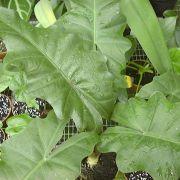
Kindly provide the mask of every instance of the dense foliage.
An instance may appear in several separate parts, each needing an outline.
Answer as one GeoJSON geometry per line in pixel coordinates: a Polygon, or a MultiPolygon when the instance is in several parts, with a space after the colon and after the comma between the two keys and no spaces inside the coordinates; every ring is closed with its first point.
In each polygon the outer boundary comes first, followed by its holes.
{"type": "MultiPolygon", "coordinates": [[[[100,152],[117,152],[116,161],[119,169],[122,173],[139,170],[149,171],[153,178],[160,180],[177,180],[180,175],[180,88],[179,82],[180,76],[179,24],[174,14],[158,20],[148,0],[85,0],[51,1],[58,20],[48,28],[44,28],[40,16],[38,27],[33,27],[28,21],[34,4],[33,0],[27,0],[23,2],[17,0],[15,5],[10,1],[1,1],[0,14],[0,36],[7,47],[7,54],[0,65],[0,92],[9,87],[17,99],[32,104],[32,100],[37,97],[45,100],[53,107],[45,119],[31,119],[24,115],[11,118],[8,125],[7,132],[11,132],[13,136],[1,144],[0,179],[5,180],[35,179],[74,180],[80,173],[80,164],[82,159],[92,153],[94,148],[100,152]],[[140,42],[158,75],[152,82],[146,85],[133,97],[128,100],[126,89],[125,73],[126,65],[134,51],[135,37],[140,42]],[[57,147],[56,147],[66,125],[71,119],[74,121],[79,133],[57,147]],[[102,121],[103,119],[116,121],[119,125],[109,128],[103,133],[102,121]],[[132,35],[124,38],[123,34],[127,25],[131,28],[132,35]],[[22,125],[16,134],[13,130],[13,124],[16,128],[22,125]],[[167,28],[169,24],[173,24],[172,28],[167,28]]],[[[47,18],[49,22],[45,22],[46,26],[51,24],[51,18],[47,18]]],[[[44,15],[51,16],[50,8],[44,15]]],[[[42,8],[47,7],[42,4],[42,8]]],[[[41,11],[42,15],[45,9],[41,11]]]]}

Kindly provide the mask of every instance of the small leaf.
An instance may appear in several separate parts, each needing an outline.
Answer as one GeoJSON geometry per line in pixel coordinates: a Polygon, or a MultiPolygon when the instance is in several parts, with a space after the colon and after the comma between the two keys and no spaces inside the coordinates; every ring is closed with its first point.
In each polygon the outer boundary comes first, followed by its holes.
{"type": "Polygon", "coordinates": [[[0,174],[1,180],[18,180],[22,179],[25,180],[33,180],[37,179],[42,180],[54,179],[52,180],[67,179],[75,179],[80,173],[80,168],[81,160],[85,157],[92,153],[95,145],[99,140],[99,136],[92,132],[87,132],[76,135],[66,141],[55,149],[54,148],[56,144],[62,136],[64,128],[67,122],[65,119],[57,120],[53,112],[51,112],[46,119],[41,119],[33,121],[27,126],[26,130],[11,138],[3,143],[1,149],[0,174]]]}
{"type": "Polygon", "coordinates": [[[161,92],[165,95],[169,97],[167,98],[172,101],[180,101],[180,75],[174,74],[176,73],[168,72],[164,74],[159,76],[155,77],[152,82],[142,87],[140,91],[137,95],[139,97],[144,98],[148,98],[153,94],[156,92],[161,92]]]}
{"type": "Polygon", "coordinates": [[[32,118],[31,118],[27,115],[23,114],[21,115],[13,116],[7,120],[7,126],[8,126],[5,130],[5,131],[9,136],[13,136],[13,135],[17,134],[26,128],[29,123],[31,122],[32,118]]]}
{"type": "Polygon", "coordinates": [[[148,101],[140,99],[135,98],[131,98],[128,103],[124,104],[118,103],[112,116],[112,119],[119,123],[119,126],[115,127],[109,128],[102,134],[101,139],[101,143],[99,143],[98,148],[99,151],[104,153],[109,152],[116,152],[117,154],[116,161],[119,169],[123,172],[131,172],[141,170],[148,172],[154,179],[161,180],[177,180],[180,176],[180,130],[180,102],[176,103],[172,103],[166,100],[166,98],[161,94],[157,93],[148,100],[148,101]]]}

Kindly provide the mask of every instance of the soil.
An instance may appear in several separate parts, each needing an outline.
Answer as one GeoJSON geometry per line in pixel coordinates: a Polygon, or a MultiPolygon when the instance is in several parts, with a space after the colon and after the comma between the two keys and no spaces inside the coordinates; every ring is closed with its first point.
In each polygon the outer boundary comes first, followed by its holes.
{"type": "Polygon", "coordinates": [[[1,94],[0,97],[0,121],[3,121],[7,119],[11,112],[11,102],[9,98],[8,97],[8,96],[1,94]]]}
{"type": "Polygon", "coordinates": [[[80,177],[76,180],[113,180],[116,174],[118,169],[116,165],[115,158],[116,158],[116,154],[114,153],[105,153],[100,155],[98,163],[94,167],[90,168],[86,161],[87,159],[87,158],[82,161],[81,171],[82,173],[81,177],[80,177]]]}

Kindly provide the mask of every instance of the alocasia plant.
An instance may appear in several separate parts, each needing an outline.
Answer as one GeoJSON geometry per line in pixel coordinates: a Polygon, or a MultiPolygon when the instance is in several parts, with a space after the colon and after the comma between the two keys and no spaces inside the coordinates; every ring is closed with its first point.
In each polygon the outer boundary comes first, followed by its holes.
{"type": "Polygon", "coordinates": [[[101,138],[101,142],[98,147],[99,151],[104,152],[116,152],[117,156],[116,161],[119,168],[122,172],[129,172],[137,170],[145,170],[149,172],[154,179],[163,180],[177,180],[180,175],[180,133],[180,125],[179,121],[180,113],[180,102],[174,103],[167,101],[165,97],[161,94],[156,94],[147,101],[140,99],[130,99],[128,103],[124,104],[117,104],[113,114],[112,119],[118,122],[119,126],[110,128],[103,133],[101,138]]]}
{"type": "Polygon", "coordinates": [[[18,134],[3,143],[1,148],[0,179],[4,180],[39,179],[45,180],[74,179],[80,174],[80,163],[82,159],[92,153],[94,146],[98,144],[98,151],[103,152],[117,152],[117,164],[120,171],[125,172],[137,170],[146,170],[157,180],[176,180],[180,175],[180,158],[179,123],[180,109],[178,75],[178,63],[179,53],[178,48],[168,51],[164,37],[158,21],[153,12],[148,0],[69,0],[64,2],[68,11],[54,24],[46,29],[33,27],[26,22],[20,19],[18,13],[0,7],[0,36],[7,46],[7,54],[0,67],[0,92],[9,86],[19,100],[29,102],[36,97],[45,99],[53,108],[46,119],[28,119],[24,124],[25,116],[15,117],[9,121],[7,130],[14,134],[18,130],[18,134]],[[123,95],[118,94],[119,88],[124,87],[121,72],[125,68],[127,57],[129,59],[133,49],[129,50],[131,45],[130,41],[123,37],[123,33],[126,26],[126,19],[133,33],[140,42],[154,66],[162,75],[154,79],[152,83],[142,88],[136,98],[132,98],[127,102],[121,103],[123,95]],[[71,138],[59,146],[55,147],[61,137],[66,124],[72,117],[80,133],[71,138]],[[101,141],[98,134],[102,131],[102,118],[114,120],[118,123],[118,127],[108,128],[101,136],[101,141]],[[14,128],[14,121],[24,126],[19,129],[14,128]],[[161,91],[173,101],[168,101],[164,95],[154,92],[161,91]],[[115,105],[118,97],[119,102],[115,105]],[[148,11],[149,16],[145,16],[148,11]]]}

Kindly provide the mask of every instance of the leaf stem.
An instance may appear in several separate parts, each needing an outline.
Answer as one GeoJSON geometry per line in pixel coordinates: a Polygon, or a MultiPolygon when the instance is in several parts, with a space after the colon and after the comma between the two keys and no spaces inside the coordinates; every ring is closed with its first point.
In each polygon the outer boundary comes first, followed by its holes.
{"type": "Polygon", "coordinates": [[[136,92],[137,94],[138,92],[139,91],[141,82],[142,82],[143,74],[144,73],[140,72],[140,76],[137,87],[136,92]]]}

